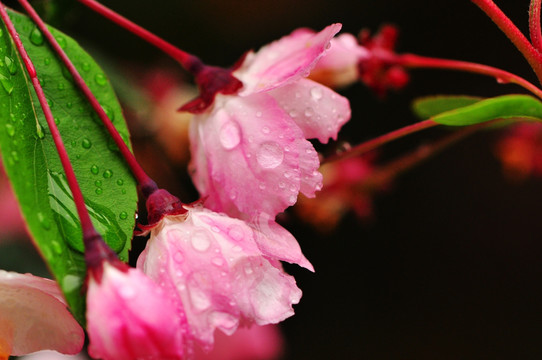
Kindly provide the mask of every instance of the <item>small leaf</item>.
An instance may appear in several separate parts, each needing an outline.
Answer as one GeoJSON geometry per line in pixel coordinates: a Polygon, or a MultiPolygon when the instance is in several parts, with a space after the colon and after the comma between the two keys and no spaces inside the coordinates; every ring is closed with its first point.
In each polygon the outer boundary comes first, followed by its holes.
{"type": "MultiPolygon", "coordinates": [[[[85,271],[81,228],[73,200],[57,153],[40,106],[22,62],[3,24],[0,28],[0,145],[4,164],[31,234],[44,259],[59,283],[75,316],[80,322],[84,322],[84,297],[82,293],[85,271]]],[[[134,226],[137,197],[136,185],[120,154],[87,101],[75,86],[71,76],[52,51],[40,32],[28,18],[10,10],[10,16],[34,65],[64,142],[86,201],[87,207],[93,222],[106,241],[119,255],[122,260],[127,261],[134,226]]],[[[129,134],[118,101],[104,73],[88,54],[72,39],[51,27],[52,32],[73,62],[129,146],[129,134]]]]}
{"type": "Polygon", "coordinates": [[[480,97],[457,95],[437,95],[435,96],[429,96],[416,99],[412,104],[412,109],[419,118],[424,120],[444,112],[452,110],[471,105],[484,99],[480,97]]]}
{"type": "Polygon", "coordinates": [[[443,125],[458,126],[472,125],[496,119],[503,119],[517,117],[542,119],[542,103],[533,97],[526,95],[506,95],[479,101],[471,105],[465,106],[457,109],[444,112],[432,117],[432,120],[443,125]]]}

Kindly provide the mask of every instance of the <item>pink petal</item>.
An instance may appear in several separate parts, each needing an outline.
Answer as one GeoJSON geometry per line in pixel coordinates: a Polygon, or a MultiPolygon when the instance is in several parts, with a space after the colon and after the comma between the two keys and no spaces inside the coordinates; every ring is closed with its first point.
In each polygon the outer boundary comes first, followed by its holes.
{"type": "Polygon", "coordinates": [[[260,324],[274,323],[280,321],[293,314],[292,305],[298,302],[301,294],[292,277],[284,273],[275,260],[270,260],[263,256],[255,240],[256,235],[254,229],[241,220],[232,218],[203,209],[191,208],[187,216],[180,217],[167,217],[162,220],[162,225],[152,230],[150,239],[144,252],[144,257],[138,260],[138,266],[150,277],[160,284],[170,293],[176,295],[178,310],[185,314],[192,335],[197,341],[208,348],[213,342],[213,335],[216,329],[231,335],[237,328],[242,319],[260,324]],[[273,289],[273,294],[268,294],[269,289],[273,289]]]}
{"type": "Polygon", "coordinates": [[[219,332],[216,333],[215,346],[211,352],[196,351],[195,360],[269,360],[278,359],[283,351],[284,341],[277,325],[268,325],[266,326],[255,326],[239,328],[233,335],[228,336],[219,332]]]}
{"type": "Polygon", "coordinates": [[[312,265],[302,253],[301,249],[298,242],[288,231],[278,224],[273,219],[262,213],[255,221],[254,226],[258,229],[256,240],[259,247],[264,255],[279,260],[297,264],[309,270],[314,272],[314,269],[312,265]]]}
{"type": "Polygon", "coordinates": [[[341,28],[341,24],[332,24],[314,35],[311,30],[303,29],[294,32],[262,48],[256,53],[249,54],[241,68],[233,74],[244,83],[244,87],[240,96],[245,96],[257,92],[267,91],[309,75],[310,71],[329,46],[330,41],[341,28]]]}
{"type": "Polygon", "coordinates": [[[168,297],[160,287],[138,270],[131,268],[127,271],[122,271],[105,262],[101,283],[97,283],[94,278],[90,276],[87,300],[87,329],[90,341],[89,352],[91,356],[106,360],[159,359],[183,359],[182,330],[179,317],[173,304],[173,300],[168,297]]]}
{"type": "Polygon", "coordinates": [[[76,354],[81,350],[84,340],[84,332],[68,310],[65,303],[55,282],[51,280],[37,277],[29,274],[19,274],[0,270],[0,339],[7,340],[8,344],[0,344],[2,347],[11,346],[11,355],[21,355],[45,349],[50,349],[69,354],[76,354]]]}
{"type": "Polygon", "coordinates": [[[300,79],[297,81],[273,90],[268,93],[275,98],[281,107],[289,113],[297,124],[303,131],[305,138],[316,138],[323,143],[327,143],[329,138],[336,139],[340,128],[350,119],[351,115],[350,105],[348,100],[327,87],[308,79],[300,79]]]}
{"type": "MultiPolygon", "coordinates": [[[[233,97],[225,97],[219,98],[223,103],[218,104],[210,115],[198,116],[194,119],[191,129],[193,180],[202,197],[207,199],[206,205],[216,211],[225,212],[233,216],[240,216],[245,213],[248,217],[262,213],[266,213],[273,217],[287,207],[295,203],[300,189],[308,183],[317,188],[322,177],[317,171],[319,164],[318,156],[297,125],[277,104],[273,98],[265,94],[255,94],[245,98],[233,97]]],[[[314,189],[304,189],[313,193],[314,189]]]]}

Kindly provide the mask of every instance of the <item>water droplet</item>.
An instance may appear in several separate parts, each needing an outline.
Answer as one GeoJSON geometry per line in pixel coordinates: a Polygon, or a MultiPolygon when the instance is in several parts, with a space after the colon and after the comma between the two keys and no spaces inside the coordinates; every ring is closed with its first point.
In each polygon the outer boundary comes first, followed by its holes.
{"type": "Polygon", "coordinates": [[[126,190],[124,189],[123,188],[121,192],[123,193],[121,194],[126,194],[126,190]]]}
{"type": "Polygon", "coordinates": [[[47,65],[49,65],[51,61],[51,59],[49,58],[45,58],[44,60],[44,64],[47,65]]]}
{"type": "Polygon", "coordinates": [[[234,225],[229,229],[228,234],[233,240],[237,241],[241,241],[243,238],[244,233],[243,229],[239,226],[238,225],[234,225]]]}
{"type": "Polygon", "coordinates": [[[114,173],[110,170],[105,170],[103,174],[103,177],[106,178],[111,178],[113,174],[114,173]]]}
{"type": "Polygon", "coordinates": [[[312,99],[316,101],[320,100],[323,96],[323,91],[321,87],[320,86],[316,86],[312,88],[311,88],[310,92],[312,99]]]}
{"type": "Polygon", "coordinates": [[[52,241],[51,242],[51,247],[52,247],[54,252],[58,255],[62,254],[63,250],[62,246],[58,241],[54,240],[52,241]]]}
{"type": "Polygon", "coordinates": [[[211,244],[211,240],[210,236],[206,230],[200,230],[195,232],[192,236],[190,240],[191,240],[192,247],[196,250],[202,252],[208,250],[211,244]]]}
{"type": "Polygon", "coordinates": [[[78,289],[82,283],[82,279],[79,276],[70,274],[65,276],[62,280],[62,288],[65,292],[69,293],[74,291],[78,289]]]}
{"type": "Polygon", "coordinates": [[[261,111],[257,111],[259,112],[256,112],[255,116],[256,114],[256,117],[260,118],[262,116],[262,112],[261,111]]]}
{"type": "Polygon", "coordinates": [[[73,105],[71,102],[67,102],[69,103],[66,103],[66,107],[69,109],[70,109],[74,106],[73,105]]]}
{"type": "Polygon", "coordinates": [[[84,138],[82,141],[82,147],[86,149],[90,149],[92,147],[92,143],[88,138],[84,138]]]}
{"type": "Polygon", "coordinates": [[[304,114],[306,117],[310,117],[314,115],[314,111],[311,107],[307,107],[305,110],[304,114]]]}
{"type": "Polygon", "coordinates": [[[40,124],[38,123],[36,123],[36,132],[39,139],[43,139],[45,136],[44,132],[40,124]]]}
{"type": "Polygon", "coordinates": [[[6,56],[4,58],[4,62],[7,67],[9,71],[12,75],[16,74],[17,70],[16,64],[15,63],[10,57],[6,56]]]}
{"type": "Polygon", "coordinates": [[[103,74],[99,73],[95,75],[95,81],[97,85],[103,86],[107,84],[107,80],[106,78],[103,74]]]}
{"type": "Polygon", "coordinates": [[[82,70],[87,71],[89,71],[91,67],[89,63],[85,62],[81,65],[82,70]]]}
{"type": "Polygon", "coordinates": [[[38,212],[37,215],[38,220],[40,224],[45,230],[49,230],[51,227],[51,221],[47,218],[45,216],[42,212],[38,212]]]}
{"type": "Polygon", "coordinates": [[[278,188],[284,189],[286,185],[285,183],[281,181],[282,182],[279,182],[278,186],[280,187],[278,188]]]}
{"type": "Polygon", "coordinates": [[[1,74],[0,75],[0,82],[5,91],[9,94],[7,95],[11,95],[12,92],[14,87],[13,83],[8,78],[1,74]]]}
{"type": "Polygon", "coordinates": [[[241,137],[240,130],[238,126],[235,122],[229,121],[222,125],[222,127],[219,134],[219,138],[222,145],[226,150],[230,150],[236,147],[240,143],[241,137]]]}
{"type": "Polygon", "coordinates": [[[11,137],[13,137],[15,134],[15,130],[14,126],[10,124],[6,124],[5,126],[7,134],[11,137]]]}
{"type": "Polygon", "coordinates": [[[95,175],[97,175],[99,172],[99,167],[96,165],[92,165],[90,169],[91,173],[95,175]]]}
{"type": "Polygon", "coordinates": [[[263,127],[262,127],[261,131],[263,132],[261,133],[268,134],[270,133],[270,131],[269,127],[265,126],[263,127]]]}
{"type": "Polygon", "coordinates": [[[96,179],[95,184],[97,187],[101,187],[102,185],[102,181],[101,180],[97,180],[96,179]]]}
{"type": "Polygon", "coordinates": [[[253,269],[252,268],[250,265],[246,265],[248,266],[245,266],[244,270],[247,275],[249,275],[253,273],[253,269]]]}
{"type": "Polygon", "coordinates": [[[122,186],[124,183],[125,182],[121,179],[119,179],[116,181],[117,185],[122,186]]]}
{"type": "Polygon", "coordinates": [[[55,38],[61,48],[64,49],[67,47],[67,43],[65,38],[61,36],[60,36],[55,37],[55,38]]]}
{"type": "Polygon", "coordinates": [[[101,195],[103,193],[103,189],[101,188],[97,188],[96,187],[95,192],[97,195],[101,195]]]}
{"type": "Polygon", "coordinates": [[[257,156],[257,161],[262,168],[269,169],[275,168],[282,163],[284,158],[284,154],[282,149],[278,143],[274,142],[267,142],[261,144],[258,151],[257,156]]]}
{"type": "Polygon", "coordinates": [[[266,184],[264,183],[260,183],[259,185],[259,189],[264,190],[266,188],[266,184]]]}
{"type": "Polygon", "coordinates": [[[59,82],[57,88],[60,90],[64,90],[65,88],[65,84],[63,82],[59,82]]]}
{"type": "Polygon", "coordinates": [[[290,117],[295,118],[299,115],[298,114],[295,110],[293,110],[289,112],[290,117]]]}
{"type": "Polygon", "coordinates": [[[107,105],[103,105],[102,108],[107,116],[111,122],[113,122],[115,118],[115,114],[113,110],[109,107],[107,105]]]}
{"type": "Polygon", "coordinates": [[[72,140],[70,143],[72,147],[76,147],[77,145],[77,141],[76,140],[72,140]]]}
{"type": "Polygon", "coordinates": [[[4,36],[3,35],[3,31],[4,30],[0,29],[0,37],[4,36]]]}
{"type": "Polygon", "coordinates": [[[11,158],[12,158],[14,162],[18,162],[19,161],[19,157],[17,152],[16,151],[12,151],[11,154],[11,158]]]}
{"type": "Polygon", "coordinates": [[[119,218],[123,220],[127,219],[128,215],[127,212],[123,211],[119,214],[119,218]]]}
{"type": "Polygon", "coordinates": [[[44,38],[40,30],[36,27],[34,27],[29,36],[30,40],[34,45],[39,46],[43,44],[44,42],[44,38]]]}

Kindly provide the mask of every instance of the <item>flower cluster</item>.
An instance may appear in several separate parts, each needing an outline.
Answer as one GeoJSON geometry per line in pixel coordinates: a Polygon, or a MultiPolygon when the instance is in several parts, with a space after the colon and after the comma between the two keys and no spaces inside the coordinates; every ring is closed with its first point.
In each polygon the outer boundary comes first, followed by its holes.
{"type": "Polygon", "coordinates": [[[87,316],[91,355],[108,359],[180,359],[193,355],[193,343],[206,350],[213,347],[216,330],[230,336],[239,328],[279,323],[294,314],[292,306],[299,302],[302,293],[293,277],[284,272],[281,261],[297,264],[311,271],[313,267],[303,254],[296,239],[274,220],[277,214],[295,203],[299,192],[311,197],[323,186],[318,155],[309,139],[317,139],[324,143],[336,138],[340,128],[350,117],[349,101],[321,84],[306,78],[330,47],[330,42],[341,26],[334,24],[317,33],[302,28],[254,53],[249,53],[234,71],[207,67],[198,73],[201,97],[182,107],[195,113],[190,130],[193,180],[204,200],[191,205],[185,205],[164,190],[155,190],[147,199],[150,226],[144,228],[151,236],[137,263],[137,269],[126,270],[106,262],[90,275],[87,316]]]}

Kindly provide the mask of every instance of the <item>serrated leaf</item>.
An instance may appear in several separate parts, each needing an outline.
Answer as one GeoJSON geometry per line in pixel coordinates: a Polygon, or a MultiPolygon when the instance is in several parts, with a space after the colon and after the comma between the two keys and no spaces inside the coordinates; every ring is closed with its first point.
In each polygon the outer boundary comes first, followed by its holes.
{"type": "Polygon", "coordinates": [[[533,97],[526,95],[506,95],[479,101],[474,104],[439,114],[431,118],[435,122],[445,125],[454,126],[459,126],[472,125],[496,119],[517,118],[521,118],[542,119],[542,103],[533,97]]]}
{"type": "Polygon", "coordinates": [[[436,95],[434,96],[429,96],[416,99],[412,104],[412,110],[419,118],[424,120],[444,112],[452,110],[471,105],[484,99],[480,97],[457,95],[436,95]]]}
{"type": "MultiPolygon", "coordinates": [[[[62,167],[40,106],[27,74],[6,29],[2,23],[0,38],[0,147],[4,164],[32,237],[52,272],[58,281],[75,316],[80,322],[84,322],[84,297],[81,291],[85,273],[81,229],[71,194],[64,176],[62,167]]],[[[67,149],[87,204],[93,222],[108,244],[126,261],[134,226],[137,201],[136,185],[120,154],[87,101],[76,88],[70,75],[52,51],[39,31],[28,18],[10,10],[10,16],[34,65],[67,149]]],[[[129,135],[121,109],[112,88],[102,70],[84,50],[72,39],[57,30],[50,28],[128,144],[129,135]]]]}

